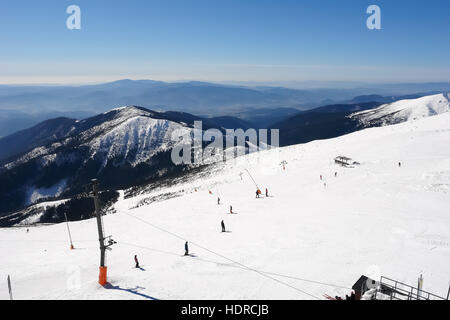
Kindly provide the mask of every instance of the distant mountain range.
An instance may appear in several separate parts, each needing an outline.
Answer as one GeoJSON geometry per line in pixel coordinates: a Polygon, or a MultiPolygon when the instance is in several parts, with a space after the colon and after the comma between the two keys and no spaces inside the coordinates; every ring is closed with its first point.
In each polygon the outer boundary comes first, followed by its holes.
{"type": "Polygon", "coordinates": [[[21,130],[29,128],[43,121],[60,117],[65,117],[69,118],[82,119],[95,115],[95,112],[78,111],[71,112],[43,111],[35,113],[30,113],[22,111],[12,110],[0,110],[0,138],[14,133],[21,130]]]}
{"type": "Polygon", "coordinates": [[[288,118],[271,126],[273,128],[280,129],[280,145],[285,146],[309,142],[315,140],[332,138],[352,132],[358,129],[358,123],[356,119],[348,118],[352,113],[363,110],[367,110],[380,106],[379,102],[368,102],[356,104],[342,104],[330,105],[298,113],[298,114],[288,118]]]}
{"type": "MultiPolygon", "coordinates": [[[[270,86],[256,86],[228,85],[193,81],[171,83],[148,80],[120,80],[114,82],[91,85],[69,86],[36,86],[0,85],[0,136],[5,136],[22,129],[27,128],[44,120],[60,116],[81,119],[109,110],[111,106],[136,105],[159,111],[179,111],[198,115],[204,118],[220,116],[234,116],[251,122],[255,126],[267,126],[272,115],[291,115],[284,112],[301,111],[329,104],[345,103],[380,102],[388,103],[398,100],[400,96],[420,92],[424,95],[450,91],[450,83],[400,84],[392,84],[374,85],[362,84],[349,88],[322,88],[294,89],[270,86]],[[246,114],[262,115],[260,120],[256,117],[247,119],[246,114]],[[360,97],[353,102],[354,97],[360,97]]],[[[281,116],[272,122],[281,121],[281,116]]]]}
{"type": "MultiPolygon", "coordinates": [[[[162,119],[178,123],[184,126],[188,126],[192,127],[195,120],[201,120],[203,124],[203,129],[216,128],[221,130],[241,128],[245,130],[249,128],[259,128],[255,122],[242,119],[230,116],[223,116],[208,118],[204,118],[187,113],[174,111],[159,112],[150,110],[140,107],[129,106],[114,109],[108,112],[81,120],[70,118],[60,117],[44,121],[32,127],[7,136],[0,139],[0,164],[28,152],[37,147],[41,146],[45,146],[59,140],[68,138],[106,122],[110,121],[120,109],[120,115],[125,119],[131,118],[139,116],[144,117],[150,117],[153,119],[162,119]]],[[[297,113],[298,111],[294,109],[281,111],[269,109],[269,116],[273,113],[278,113],[273,119],[285,118],[287,114],[297,113]]]]}
{"type": "MultiPolygon", "coordinates": [[[[346,102],[352,104],[358,103],[369,102],[391,103],[396,101],[403,100],[416,99],[425,96],[433,95],[442,93],[442,91],[428,91],[430,92],[425,92],[405,95],[395,96],[385,96],[373,94],[371,95],[366,95],[358,96],[346,102]]],[[[443,91],[446,92],[446,90],[443,91]]]]}

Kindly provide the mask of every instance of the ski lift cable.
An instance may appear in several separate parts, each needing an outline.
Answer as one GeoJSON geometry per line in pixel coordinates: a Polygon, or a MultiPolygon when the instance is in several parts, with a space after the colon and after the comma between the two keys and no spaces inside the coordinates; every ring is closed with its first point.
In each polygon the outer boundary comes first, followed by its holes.
{"type": "Polygon", "coordinates": [[[148,247],[141,245],[130,243],[121,241],[117,243],[120,244],[144,249],[157,252],[164,254],[170,255],[179,256],[179,255],[180,254],[167,251],[162,250],[149,247],[148,247]]]}
{"type": "MultiPolygon", "coordinates": [[[[304,294],[319,300],[321,300],[320,298],[303,290],[293,286],[278,279],[272,277],[256,269],[247,266],[241,263],[220,254],[200,245],[193,242],[189,240],[189,243],[211,253],[220,257],[233,263],[241,266],[244,268],[259,274],[262,276],[274,281],[291,288],[304,294]]],[[[125,212],[122,212],[129,216],[138,220],[161,231],[169,234],[184,241],[188,241],[188,240],[183,237],[176,234],[170,231],[157,226],[147,221],[137,217],[125,212]]]]}
{"type": "Polygon", "coordinates": [[[258,189],[259,189],[258,185],[255,181],[250,173],[247,169],[244,170],[247,172],[251,179],[254,183],[258,189]]]}
{"type": "MultiPolygon", "coordinates": [[[[52,243],[63,243],[68,241],[66,240],[44,240],[26,239],[0,239],[0,242],[33,242],[52,243]]],[[[98,240],[75,240],[78,242],[98,242],[98,240]]]]}
{"type": "Polygon", "coordinates": [[[327,286],[344,289],[352,290],[352,288],[346,287],[345,286],[328,283],[318,281],[292,276],[276,273],[271,272],[261,271],[267,274],[275,275],[278,276],[292,279],[302,281],[316,284],[321,285],[327,286]]]}
{"type": "MultiPolygon", "coordinates": [[[[312,280],[298,277],[294,276],[271,272],[266,271],[262,270],[257,270],[260,272],[266,274],[282,277],[297,280],[315,284],[332,287],[351,290],[353,289],[344,286],[312,280]]],[[[124,242],[121,241],[120,244],[131,246],[148,250],[158,252],[164,254],[170,255],[179,256],[179,254],[149,247],[148,247],[141,245],[124,242]]],[[[193,261],[203,261],[216,263],[218,262],[202,259],[196,259],[193,261]]],[[[238,267],[241,268],[243,267],[236,266],[233,267],[238,267]]],[[[234,266],[228,265],[232,267],[234,266]]]]}
{"type": "MultiPolygon", "coordinates": [[[[263,273],[260,271],[247,266],[239,262],[229,258],[223,255],[213,251],[207,248],[193,242],[189,241],[191,244],[220,257],[233,263],[241,266],[249,270],[259,274],[262,276],[295,290],[309,296],[319,300],[323,300],[322,299],[314,295],[287,283],[263,273]]],[[[184,241],[188,241],[187,239],[172,232],[155,225],[143,219],[137,217],[126,212],[122,211],[123,213],[144,223],[152,227],[161,231],[169,234],[175,237],[184,241]]]]}
{"type": "MultiPolygon", "coordinates": [[[[258,270],[244,266],[243,268],[260,273],[268,274],[301,281],[327,286],[352,290],[344,286],[307,279],[283,274],[265,271],[258,270]]],[[[139,245],[126,242],[118,241],[118,243],[125,245],[137,247],[166,254],[174,255],[178,256],[178,254],[162,250],[139,245]]],[[[18,240],[23,242],[56,242],[61,243],[66,241],[64,240],[18,240]]],[[[79,242],[95,242],[98,240],[76,240],[79,242]]],[[[12,242],[17,240],[6,240],[2,239],[0,242],[12,242]]],[[[129,215],[134,218],[138,218],[122,211],[122,213],[129,215]]],[[[199,247],[202,247],[192,242],[191,243],[199,247]]],[[[211,252],[213,251],[207,250],[206,248],[204,249],[211,252]]],[[[225,259],[232,261],[230,259],[226,258],[225,259]]],[[[177,236],[179,239],[183,238],[177,236]]]]}

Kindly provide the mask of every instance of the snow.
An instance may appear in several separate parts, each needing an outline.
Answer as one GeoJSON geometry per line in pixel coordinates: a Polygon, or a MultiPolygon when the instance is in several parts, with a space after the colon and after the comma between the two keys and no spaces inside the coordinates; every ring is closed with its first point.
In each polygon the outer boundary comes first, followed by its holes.
{"type": "Polygon", "coordinates": [[[20,226],[26,226],[34,224],[39,222],[43,215],[44,215],[44,210],[33,215],[31,215],[25,219],[20,222],[19,225],[20,226]]]}
{"type": "Polygon", "coordinates": [[[104,114],[106,114],[113,111],[122,111],[126,109],[128,107],[126,106],[122,106],[120,107],[114,108],[108,111],[104,112],[104,114]]]}
{"type": "Polygon", "coordinates": [[[171,121],[151,118],[146,116],[136,116],[125,121],[111,130],[92,141],[89,144],[92,159],[97,155],[102,155],[103,162],[103,166],[106,166],[107,162],[112,159],[119,156],[128,157],[129,152],[135,154],[130,162],[133,166],[148,160],[158,152],[170,149],[176,144],[171,140],[172,134],[176,131],[180,131],[184,134],[190,134],[191,129],[171,121]]]}
{"type": "MultiPolygon", "coordinates": [[[[448,192],[450,184],[450,112],[396,125],[368,129],[333,139],[255,153],[208,167],[208,172],[165,188],[154,189],[149,193],[125,199],[122,194],[115,207],[118,212],[104,217],[105,232],[118,242],[108,254],[108,278],[110,285],[104,288],[97,284],[99,259],[98,238],[95,219],[69,223],[76,250],[69,250],[69,241],[65,224],[31,227],[29,234],[22,228],[0,229],[0,256],[5,257],[0,265],[0,280],[10,273],[15,299],[304,299],[323,298],[324,293],[332,296],[349,294],[352,285],[362,274],[375,273],[414,285],[421,273],[425,279],[423,289],[445,297],[448,288],[450,257],[450,198],[448,192]],[[332,160],[338,155],[345,155],[361,163],[358,167],[348,169],[336,166],[332,160]],[[180,196],[131,209],[147,197],[154,197],[176,191],[180,196]],[[255,199],[255,186],[247,173],[247,168],[261,189],[269,188],[270,198],[255,199]],[[196,257],[184,257],[184,238],[190,242],[190,251],[196,257]],[[145,271],[133,268],[136,253],[145,271]],[[219,232],[222,219],[230,233],[219,232]],[[229,215],[229,204],[237,214],[229,215]],[[287,160],[286,171],[279,163],[287,160]],[[217,205],[217,195],[221,198],[222,205],[217,205]],[[327,187],[319,179],[323,174],[327,187]]],[[[0,299],[9,299],[5,280],[0,285],[0,299]]]]}
{"type": "MultiPolygon", "coordinates": [[[[32,205],[25,209],[14,213],[9,216],[16,216],[18,220],[20,215],[27,216],[25,219],[19,222],[15,226],[17,227],[28,226],[39,223],[41,218],[44,214],[45,210],[50,207],[56,207],[68,201],[70,199],[62,199],[62,200],[42,202],[32,205]]],[[[8,216],[0,218],[0,220],[4,218],[9,217],[8,216]]]]}
{"type": "MultiPolygon", "coordinates": [[[[133,106],[127,106],[114,109],[105,113],[111,113],[111,117],[84,131],[77,135],[68,137],[60,141],[55,142],[47,146],[39,146],[15,160],[4,165],[4,169],[10,170],[33,159],[37,159],[41,168],[53,165],[59,166],[81,160],[85,163],[94,158],[102,163],[101,171],[111,160],[113,165],[122,165],[126,162],[133,166],[148,161],[159,152],[168,150],[182,142],[180,141],[172,140],[172,136],[177,134],[190,136],[193,129],[172,121],[152,118],[153,112],[133,106]],[[72,148],[71,144],[78,145],[68,153],[62,153],[60,149],[67,150],[66,146],[72,148]],[[79,159],[84,156],[80,147],[86,147],[90,156],[79,159]]],[[[33,203],[41,198],[59,196],[67,186],[63,183],[47,189],[37,189],[31,184],[22,187],[27,191],[25,205],[33,203]]]]}
{"type": "Polygon", "coordinates": [[[436,95],[427,96],[416,99],[402,100],[390,104],[386,104],[374,109],[358,112],[351,115],[350,117],[358,118],[363,125],[377,120],[382,121],[381,124],[386,125],[406,121],[410,121],[443,113],[450,111],[449,94],[438,94],[436,95]]]}
{"type": "Polygon", "coordinates": [[[58,197],[63,192],[65,188],[67,183],[67,179],[63,179],[51,187],[45,188],[28,187],[26,204],[32,204],[39,200],[39,199],[53,197],[58,197]]]}

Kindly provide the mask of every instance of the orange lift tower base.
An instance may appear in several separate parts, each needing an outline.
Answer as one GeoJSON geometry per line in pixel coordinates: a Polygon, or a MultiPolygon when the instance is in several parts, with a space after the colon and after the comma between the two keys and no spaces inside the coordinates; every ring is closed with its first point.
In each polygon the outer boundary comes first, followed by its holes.
{"type": "Polygon", "coordinates": [[[103,286],[107,283],[107,267],[101,267],[100,265],[99,270],[99,284],[103,286]]]}

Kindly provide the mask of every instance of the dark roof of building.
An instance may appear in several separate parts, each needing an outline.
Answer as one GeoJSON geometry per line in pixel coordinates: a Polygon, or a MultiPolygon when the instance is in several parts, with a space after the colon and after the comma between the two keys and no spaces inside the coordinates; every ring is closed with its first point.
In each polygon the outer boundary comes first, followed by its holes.
{"type": "Polygon", "coordinates": [[[339,156],[334,159],[336,160],[345,160],[348,161],[353,159],[343,156],[339,156]]]}
{"type": "Polygon", "coordinates": [[[361,291],[362,288],[363,290],[366,286],[365,284],[366,282],[369,278],[363,275],[355,282],[355,283],[352,287],[353,290],[357,291],[361,291]]]}

